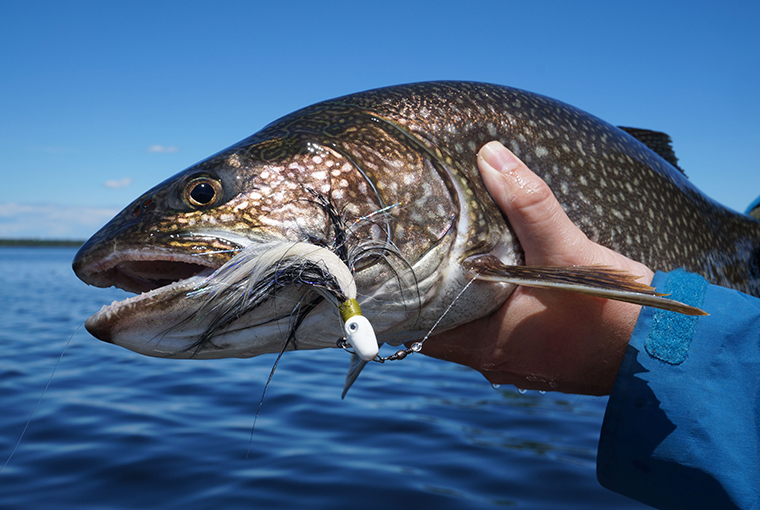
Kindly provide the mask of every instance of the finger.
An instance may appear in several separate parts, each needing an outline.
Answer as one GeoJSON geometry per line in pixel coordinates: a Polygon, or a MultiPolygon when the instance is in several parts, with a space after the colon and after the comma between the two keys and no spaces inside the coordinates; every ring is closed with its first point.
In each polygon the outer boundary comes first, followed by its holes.
{"type": "Polygon", "coordinates": [[[547,184],[499,142],[490,142],[481,149],[478,155],[478,162],[484,182],[500,209],[505,213],[525,252],[527,264],[554,264],[577,263],[578,255],[578,247],[588,242],[587,238],[571,221],[564,212],[547,184]]]}

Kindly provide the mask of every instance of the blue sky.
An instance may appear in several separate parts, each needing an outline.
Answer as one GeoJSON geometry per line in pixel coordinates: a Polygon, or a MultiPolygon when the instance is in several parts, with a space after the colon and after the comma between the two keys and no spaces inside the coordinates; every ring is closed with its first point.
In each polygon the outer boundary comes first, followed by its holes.
{"type": "Polygon", "coordinates": [[[50,2],[3,0],[0,7],[0,171],[4,185],[0,194],[0,237],[86,238],[140,193],[169,176],[255,132],[269,122],[300,107],[332,97],[376,87],[423,80],[456,79],[501,83],[541,93],[580,107],[612,123],[664,131],[672,135],[677,156],[693,182],[709,196],[740,211],[760,194],[760,167],[753,151],[760,147],[760,31],[758,2],[583,1],[503,2],[256,2],[252,1],[50,2]]]}

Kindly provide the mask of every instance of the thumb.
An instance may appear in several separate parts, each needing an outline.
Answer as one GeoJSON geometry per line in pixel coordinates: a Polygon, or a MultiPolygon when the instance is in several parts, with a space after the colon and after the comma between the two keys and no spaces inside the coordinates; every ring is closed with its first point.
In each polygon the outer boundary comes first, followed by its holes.
{"type": "Polygon", "coordinates": [[[544,264],[559,265],[584,263],[584,246],[588,241],[587,237],[575,226],[567,216],[547,184],[499,142],[490,142],[481,148],[478,155],[478,164],[485,184],[489,192],[512,226],[525,253],[526,264],[537,265],[544,264]]]}

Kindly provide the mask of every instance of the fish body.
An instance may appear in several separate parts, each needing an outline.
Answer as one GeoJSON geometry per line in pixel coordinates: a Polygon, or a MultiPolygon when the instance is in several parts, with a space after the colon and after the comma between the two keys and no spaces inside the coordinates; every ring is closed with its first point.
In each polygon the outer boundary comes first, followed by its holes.
{"type": "Polygon", "coordinates": [[[523,263],[523,253],[506,220],[488,194],[477,170],[476,153],[487,142],[499,139],[549,184],[568,215],[591,239],[657,270],[688,269],[715,283],[760,296],[760,221],[722,207],[698,191],[681,171],[626,132],[559,101],[512,88],[471,82],[434,82],[377,89],[315,104],[277,120],[252,136],[164,181],[138,198],[81,247],[72,266],[85,283],[105,287],[113,285],[142,294],[103,309],[87,321],[87,329],[97,337],[150,356],[206,358],[245,357],[288,349],[334,347],[342,329],[333,296],[340,294],[327,266],[304,255],[280,264],[289,243],[332,251],[353,274],[361,310],[374,326],[378,341],[396,344],[421,337],[437,323],[440,332],[491,313],[507,299],[515,285],[496,280],[473,280],[463,261],[482,256],[509,266],[523,263]]]}

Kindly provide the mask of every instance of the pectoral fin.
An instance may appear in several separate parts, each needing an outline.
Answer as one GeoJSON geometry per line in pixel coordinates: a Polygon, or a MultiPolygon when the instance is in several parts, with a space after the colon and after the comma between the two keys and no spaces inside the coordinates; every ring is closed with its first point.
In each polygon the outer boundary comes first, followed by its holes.
{"type": "Polygon", "coordinates": [[[469,257],[463,261],[464,268],[478,279],[502,282],[531,287],[560,289],[593,296],[621,301],[668,310],[688,315],[709,315],[702,310],[665,297],[650,286],[637,282],[638,277],[624,271],[605,266],[512,266],[506,265],[493,255],[488,254],[469,257]]]}

